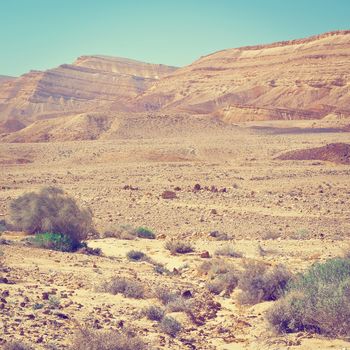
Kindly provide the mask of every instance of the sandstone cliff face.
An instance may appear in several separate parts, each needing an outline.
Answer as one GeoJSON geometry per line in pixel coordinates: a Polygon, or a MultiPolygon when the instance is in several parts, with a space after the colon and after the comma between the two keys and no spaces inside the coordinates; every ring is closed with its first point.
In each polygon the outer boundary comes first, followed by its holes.
{"type": "Polygon", "coordinates": [[[332,112],[349,114],[350,108],[350,31],[338,31],[304,39],[250,47],[224,50],[201,58],[192,64],[179,70],[159,81],[139,98],[139,109],[157,110],[164,109],[182,110],[193,113],[213,113],[228,121],[279,119],[301,119],[320,118],[332,112]]]}
{"type": "Polygon", "coordinates": [[[59,67],[42,72],[38,71],[33,71],[14,80],[4,82],[0,87],[0,122],[4,123],[9,120],[17,119],[26,126],[37,119],[46,119],[73,113],[78,113],[100,108],[116,101],[134,97],[143,92],[158,79],[174,71],[177,68],[160,65],[156,65],[130,60],[98,56],[82,56],[72,65],[64,64],[59,67]]]}

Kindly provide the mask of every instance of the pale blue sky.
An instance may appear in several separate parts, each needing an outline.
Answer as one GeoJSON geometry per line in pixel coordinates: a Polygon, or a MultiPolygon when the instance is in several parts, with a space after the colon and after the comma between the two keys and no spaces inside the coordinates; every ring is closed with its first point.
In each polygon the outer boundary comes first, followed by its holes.
{"type": "Polygon", "coordinates": [[[5,0],[0,0],[0,74],[9,75],[20,75],[32,69],[47,69],[63,63],[71,63],[79,55],[98,54],[125,57],[150,62],[182,66],[190,63],[201,56],[226,48],[299,38],[333,30],[350,28],[350,0],[184,0],[169,1],[165,0],[5,0]]]}

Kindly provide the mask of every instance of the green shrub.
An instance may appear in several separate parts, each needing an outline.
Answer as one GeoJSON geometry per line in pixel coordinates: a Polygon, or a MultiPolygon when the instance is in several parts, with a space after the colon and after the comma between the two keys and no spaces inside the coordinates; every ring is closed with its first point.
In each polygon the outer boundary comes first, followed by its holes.
{"type": "Polygon", "coordinates": [[[67,235],[55,233],[40,233],[42,234],[37,234],[29,241],[35,246],[42,248],[60,251],[65,252],[70,252],[74,251],[81,246],[75,242],[67,235]]]}
{"type": "Polygon", "coordinates": [[[150,320],[157,321],[161,321],[165,314],[165,310],[163,308],[156,306],[151,306],[147,308],[144,311],[145,316],[150,320]]]}
{"type": "Polygon", "coordinates": [[[165,248],[171,252],[171,254],[177,254],[175,253],[184,254],[189,253],[194,251],[194,249],[192,245],[188,242],[181,241],[175,240],[171,240],[167,242],[166,241],[165,248]]]}
{"type": "Polygon", "coordinates": [[[24,231],[31,234],[36,233],[53,232],[69,236],[75,246],[87,238],[88,233],[94,232],[92,221],[92,215],[89,210],[79,208],[74,199],[66,195],[61,189],[53,187],[47,187],[42,189],[39,193],[31,192],[23,195],[14,200],[10,203],[9,212],[11,221],[16,229],[24,231]]]}
{"type": "Polygon", "coordinates": [[[147,347],[143,340],[134,334],[126,331],[122,332],[115,330],[104,331],[90,330],[86,328],[79,328],[74,337],[72,344],[69,348],[71,350],[146,350],[147,347]]]}
{"type": "Polygon", "coordinates": [[[165,333],[172,336],[173,337],[175,337],[182,329],[181,323],[180,323],[172,317],[168,316],[165,316],[160,323],[160,329],[165,333]]]}
{"type": "Polygon", "coordinates": [[[306,330],[331,336],[350,336],[350,260],[342,258],[330,259],[324,263],[315,264],[306,272],[298,275],[295,279],[288,284],[285,296],[272,307],[267,314],[267,318],[276,330],[283,333],[290,332],[294,332],[306,330]]]}
{"type": "Polygon", "coordinates": [[[132,250],[128,252],[127,255],[128,260],[135,262],[140,261],[144,261],[148,260],[148,258],[146,254],[140,251],[132,250]]]}
{"type": "Polygon", "coordinates": [[[144,227],[140,227],[135,230],[137,237],[141,238],[150,239],[155,239],[156,237],[156,235],[149,229],[144,227]]]}
{"type": "Polygon", "coordinates": [[[264,301],[276,300],[281,297],[287,285],[291,278],[291,273],[286,268],[281,265],[278,265],[274,267],[270,267],[262,262],[252,261],[247,261],[244,266],[244,270],[239,277],[238,286],[241,290],[241,294],[239,295],[238,300],[241,304],[255,304],[264,301]]]}
{"type": "Polygon", "coordinates": [[[115,276],[101,285],[97,290],[110,293],[114,295],[120,293],[127,297],[138,299],[143,298],[145,293],[144,288],[142,283],[136,280],[126,278],[118,276],[115,276]]]}

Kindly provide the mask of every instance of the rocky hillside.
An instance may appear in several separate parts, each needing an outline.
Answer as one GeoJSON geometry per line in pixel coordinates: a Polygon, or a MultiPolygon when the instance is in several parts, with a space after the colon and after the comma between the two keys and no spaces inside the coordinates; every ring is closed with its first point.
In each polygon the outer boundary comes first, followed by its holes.
{"type": "Polygon", "coordinates": [[[339,114],[350,114],[350,87],[349,83],[350,31],[338,31],[303,39],[256,46],[224,50],[201,58],[192,64],[179,70],[161,80],[139,97],[140,109],[173,109],[196,113],[214,113],[226,121],[236,121],[282,119],[310,119],[321,118],[333,111],[339,114]]]}
{"type": "Polygon", "coordinates": [[[119,117],[126,113],[144,118],[149,115],[182,115],[191,118],[197,115],[216,121],[227,123],[272,120],[333,120],[336,125],[340,119],[343,131],[348,131],[350,124],[350,72],[349,68],[350,50],[350,31],[336,31],[308,38],[271,44],[223,50],[201,58],[189,66],[179,68],[145,63],[128,59],[102,56],[81,56],[72,65],[65,64],[45,72],[33,71],[16,79],[0,82],[0,140],[7,142],[28,142],[75,139],[95,139],[111,128],[115,136],[120,123],[119,117]]]}
{"type": "Polygon", "coordinates": [[[11,132],[20,127],[13,128],[13,124],[27,125],[39,119],[47,119],[59,116],[96,110],[116,101],[122,101],[128,98],[133,98],[147,89],[158,79],[174,71],[175,67],[151,64],[120,58],[115,58],[100,56],[84,56],[79,58],[71,65],[66,64],[43,72],[39,71],[33,71],[18,78],[0,85],[0,129],[4,132],[11,132]]]}

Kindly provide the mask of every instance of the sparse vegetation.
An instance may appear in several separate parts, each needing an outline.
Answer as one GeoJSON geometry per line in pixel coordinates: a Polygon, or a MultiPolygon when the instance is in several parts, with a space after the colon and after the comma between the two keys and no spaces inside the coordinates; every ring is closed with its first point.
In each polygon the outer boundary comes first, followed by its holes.
{"type": "Polygon", "coordinates": [[[181,296],[177,296],[172,300],[169,301],[166,306],[168,312],[181,312],[190,313],[192,309],[192,304],[191,300],[189,300],[181,296]]]}
{"type": "Polygon", "coordinates": [[[219,256],[223,256],[237,258],[241,258],[242,256],[242,254],[236,251],[235,247],[233,245],[229,244],[225,245],[215,251],[215,255],[219,256]]]}
{"type": "Polygon", "coordinates": [[[219,259],[212,261],[203,263],[199,268],[199,272],[207,275],[209,279],[206,284],[207,289],[213,294],[217,294],[224,293],[224,295],[229,296],[236,287],[238,283],[238,273],[234,265],[223,260],[219,259]]]}
{"type": "Polygon", "coordinates": [[[165,314],[165,310],[161,307],[155,306],[150,306],[144,310],[144,315],[150,320],[157,321],[161,321],[165,314]]]}
{"type": "Polygon", "coordinates": [[[14,341],[16,342],[10,342],[5,344],[3,348],[5,350],[32,350],[34,349],[30,346],[25,344],[25,343],[14,341]]]}
{"type": "Polygon", "coordinates": [[[67,236],[70,238],[73,246],[78,247],[81,241],[86,239],[88,234],[94,231],[92,221],[92,215],[90,210],[79,208],[75,200],[64,193],[61,189],[53,187],[45,187],[39,193],[31,192],[23,195],[12,201],[9,208],[11,222],[16,229],[24,231],[31,234],[38,233],[52,232],[67,236]]]}
{"type": "Polygon", "coordinates": [[[267,314],[267,318],[271,325],[278,331],[282,333],[295,332],[306,330],[331,336],[350,336],[350,259],[338,258],[313,265],[309,270],[304,273],[299,275],[292,281],[288,285],[285,296],[274,305],[267,314]]]}
{"type": "Polygon", "coordinates": [[[140,227],[135,230],[137,237],[147,239],[155,239],[156,237],[156,235],[149,229],[144,227],[140,227]]]}
{"type": "Polygon", "coordinates": [[[130,332],[120,332],[116,330],[102,331],[90,330],[86,328],[79,328],[74,337],[72,344],[70,348],[72,350],[145,350],[148,348],[143,340],[134,334],[130,332]]]}
{"type": "Polygon", "coordinates": [[[105,238],[113,238],[127,240],[132,240],[136,239],[135,229],[130,225],[122,225],[118,227],[109,227],[104,231],[103,236],[105,238]]]}
{"type": "Polygon", "coordinates": [[[34,246],[42,248],[66,252],[70,252],[76,250],[80,245],[77,246],[69,236],[64,234],[54,233],[41,233],[36,235],[29,240],[34,246]]]}
{"type": "Polygon", "coordinates": [[[155,294],[158,299],[165,305],[166,305],[172,301],[173,301],[180,297],[180,293],[177,291],[170,291],[169,289],[162,287],[158,287],[160,288],[155,289],[155,294]]]}
{"type": "Polygon", "coordinates": [[[127,255],[128,260],[135,262],[141,261],[145,261],[149,259],[148,258],[146,254],[140,251],[132,250],[128,252],[127,255]]]}
{"type": "Polygon", "coordinates": [[[160,329],[165,333],[172,336],[172,337],[176,337],[176,336],[182,329],[181,323],[174,319],[173,317],[169,316],[165,316],[160,323],[160,329]]]}
{"type": "Polygon", "coordinates": [[[144,287],[142,283],[136,280],[118,276],[115,276],[101,285],[98,290],[103,292],[107,292],[115,295],[116,294],[120,293],[127,297],[138,299],[143,298],[145,293],[144,287]]]}
{"type": "Polygon", "coordinates": [[[281,265],[278,265],[274,267],[270,267],[262,262],[254,261],[247,261],[244,265],[244,271],[239,276],[238,286],[241,290],[238,300],[241,304],[255,304],[263,301],[276,300],[281,297],[286,287],[292,276],[290,272],[286,268],[281,265]]]}
{"type": "Polygon", "coordinates": [[[176,254],[176,253],[180,254],[184,254],[189,253],[194,251],[194,247],[190,244],[192,243],[176,240],[171,240],[166,242],[165,247],[167,249],[172,253],[170,254],[176,254]]]}

